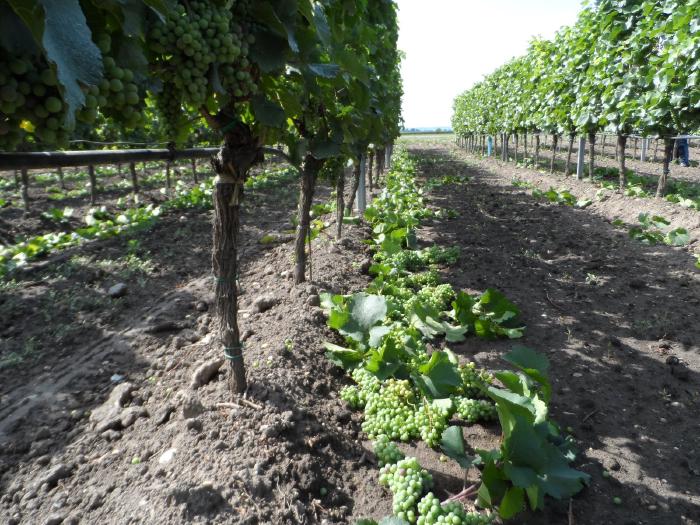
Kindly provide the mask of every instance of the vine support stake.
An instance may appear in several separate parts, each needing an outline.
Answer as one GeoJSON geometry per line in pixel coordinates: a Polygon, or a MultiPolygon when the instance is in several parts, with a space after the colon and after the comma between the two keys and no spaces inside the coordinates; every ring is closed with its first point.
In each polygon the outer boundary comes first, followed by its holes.
{"type": "Polygon", "coordinates": [[[138,176],[137,174],[135,162],[130,162],[129,165],[129,169],[131,174],[132,188],[133,193],[136,194],[139,192],[138,176]]]}
{"type": "Polygon", "coordinates": [[[626,183],[625,152],[627,140],[626,135],[618,134],[617,146],[620,153],[619,158],[619,186],[620,190],[624,190],[626,183]]]}
{"type": "Polygon", "coordinates": [[[577,164],[576,175],[578,180],[583,180],[584,176],[585,162],[585,156],[586,140],[584,136],[580,136],[578,141],[577,160],[577,164]]]}
{"type": "Polygon", "coordinates": [[[90,204],[95,205],[97,201],[97,184],[96,180],[95,169],[93,165],[88,165],[88,169],[90,185],[90,204]]]}
{"type": "Polygon", "coordinates": [[[28,171],[25,167],[20,170],[21,174],[21,197],[23,202],[24,212],[27,213],[29,212],[29,194],[28,190],[29,186],[29,180],[28,171]]]}

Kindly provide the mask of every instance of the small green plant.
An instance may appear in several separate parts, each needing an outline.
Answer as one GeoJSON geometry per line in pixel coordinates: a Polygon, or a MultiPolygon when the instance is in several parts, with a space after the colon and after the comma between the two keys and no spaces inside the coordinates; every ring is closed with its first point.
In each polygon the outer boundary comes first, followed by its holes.
{"type": "Polygon", "coordinates": [[[639,225],[629,228],[629,236],[645,244],[653,245],[663,243],[672,246],[685,246],[689,241],[689,235],[686,229],[682,228],[669,229],[671,223],[663,217],[656,215],[650,215],[642,212],[638,217],[639,225]]]}

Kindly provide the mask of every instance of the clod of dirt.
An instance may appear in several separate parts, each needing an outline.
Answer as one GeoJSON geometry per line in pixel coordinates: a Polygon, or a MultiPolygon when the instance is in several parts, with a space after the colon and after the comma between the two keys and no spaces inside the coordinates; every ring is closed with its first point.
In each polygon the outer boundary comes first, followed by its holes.
{"type": "Polygon", "coordinates": [[[156,334],[166,332],[178,331],[184,329],[181,325],[173,321],[161,321],[163,322],[158,322],[145,329],[146,333],[152,334],[156,334]]]}
{"type": "Polygon", "coordinates": [[[264,295],[256,298],[251,305],[254,312],[262,313],[270,309],[278,303],[278,299],[272,295],[264,295]]]}
{"type": "Polygon", "coordinates": [[[138,406],[133,406],[125,409],[121,414],[120,423],[123,428],[127,428],[134,424],[136,420],[142,417],[148,417],[149,414],[145,408],[138,406]]]}
{"type": "Polygon", "coordinates": [[[121,424],[121,418],[120,414],[122,410],[131,399],[135,386],[129,382],[118,384],[114,389],[113,389],[108,398],[103,404],[91,412],[90,419],[96,432],[101,433],[106,430],[119,428],[121,424]]]}
{"type": "Polygon", "coordinates": [[[224,363],[224,359],[215,359],[206,362],[199,366],[195,371],[192,376],[190,384],[190,388],[197,390],[196,389],[208,383],[218,372],[221,367],[224,363]]]}
{"type": "Polygon", "coordinates": [[[208,311],[208,304],[204,301],[198,301],[195,305],[195,309],[199,312],[204,312],[208,311]]]}
{"type": "Polygon", "coordinates": [[[690,377],[689,370],[682,363],[677,365],[671,366],[671,374],[678,379],[682,381],[688,381],[690,377]]]}
{"type": "Polygon", "coordinates": [[[182,401],[182,413],[184,418],[189,419],[194,418],[200,415],[205,411],[204,407],[197,397],[191,394],[184,394],[182,401]]]}
{"type": "Polygon", "coordinates": [[[362,274],[365,275],[369,275],[369,271],[372,264],[372,261],[368,259],[364,261],[361,265],[359,269],[362,274]]]}
{"type": "Polygon", "coordinates": [[[175,407],[171,405],[166,405],[163,407],[159,408],[153,417],[153,422],[158,426],[168,422],[170,419],[170,415],[175,411],[175,407]]]}
{"type": "Polygon", "coordinates": [[[62,513],[54,513],[49,516],[44,523],[44,525],[59,525],[64,522],[66,515],[62,513]]]}
{"type": "Polygon", "coordinates": [[[70,476],[73,470],[73,465],[70,466],[63,463],[59,463],[53,467],[36,481],[34,486],[37,488],[42,487],[45,483],[50,489],[56,486],[59,480],[64,479],[70,476]]]}
{"type": "Polygon", "coordinates": [[[118,283],[108,288],[107,295],[112,298],[120,298],[126,295],[128,288],[125,283],[118,283]]]}
{"type": "Polygon", "coordinates": [[[306,303],[307,305],[316,307],[321,305],[320,304],[320,299],[319,295],[315,294],[308,296],[306,303]]]}

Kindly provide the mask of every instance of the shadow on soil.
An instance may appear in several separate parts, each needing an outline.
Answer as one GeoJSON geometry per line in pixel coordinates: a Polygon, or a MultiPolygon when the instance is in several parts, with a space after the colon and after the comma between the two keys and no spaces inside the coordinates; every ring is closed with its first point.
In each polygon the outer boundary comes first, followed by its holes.
{"type": "MultiPolygon", "coordinates": [[[[552,416],[579,440],[579,467],[592,475],[591,485],[572,501],[574,524],[626,523],[665,524],[697,523],[700,518],[700,506],[695,490],[700,469],[696,438],[699,423],[691,414],[698,402],[697,343],[700,338],[700,287],[684,254],[670,247],[647,247],[627,237],[601,218],[589,212],[542,202],[510,185],[493,170],[478,170],[451,155],[448,149],[423,144],[409,149],[422,160],[423,176],[468,175],[472,181],[460,187],[438,187],[431,195],[433,204],[457,210],[460,218],[427,224],[418,237],[443,246],[460,246],[462,255],[457,265],[446,271],[445,277],[455,288],[479,292],[490,286],[498,289],[521,308],[527,331],[522,343],[549,355],[554,389],[552,416]],[[613,496],[622,498],[622,505],[613,504],[613,496]],[[610,472],[610,478],[601,477],[603,470],[610,472]]],[[[452,349],[487,366],[498,368],[505,364],[497,358],[510,348],[510,342],[487,342],[470,339],[452,349]]],[[[522,516],[520,523],[565,523],[568,515],[568,502],[549,501],[546,511],[522,516]]]]}

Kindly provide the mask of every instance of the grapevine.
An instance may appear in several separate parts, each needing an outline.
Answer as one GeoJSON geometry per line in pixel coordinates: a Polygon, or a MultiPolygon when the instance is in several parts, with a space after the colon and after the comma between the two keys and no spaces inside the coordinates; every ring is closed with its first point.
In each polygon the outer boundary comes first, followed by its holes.
{"type": "Polygon", "coordinates": [[[460,502],[449,502],[442,506],[437,497],[431,491],[418,502],[417,508],[419,515],[417,521],[417,525],[488,525],[494,522],[494,516],[476,512],[467,512],[460,502]]]}
{"type": "Polygon", "coordinates": [[[395,516],[410,523],[416,523],[418,517],[416,506],[425,490],[429,490],[432,486],[433,482],[431,474],[420,466],[415,457],[408,457],[394,464],[384,466],[381,470],[379,480],[380,484],[388,486],[393,495],[393,512],[395,516]]]}
{"type": "Polygon", "coordinates": [[[484,397],[484,392],[485,388],[492,384],[494,380],[493,374],[483,369],[477,369],[475,362],[469,362],[459,367],[460,374],[462,379],[462,385],[461,392],[465,397],[472,398],[477,398],[484,397]]]}
{"type": "Polygon", "coordinates": [[[379,435],[373,444],[374,452],[378,460],[380,468],[386,465],[394,464],[403,459],[404,459],[404,455],[398,448],[396,444],[385,435],[379,435]]]}
{"type": "Polygon", "coordinates": [[[482,399],[456,398],[456,411],[459,416],[469,423],[474,423],[480,421],[491,421],[497,419],[497,413],[495,405],[488,401],[482,399]]]}
{"type": "Polygon", "coordinates": [[[377,393],[372,393],[368,396],[365,411],[365,420],[362,425],[362,429],[372,439],[382,434],[393,440],[407,441],[420,434],[416,421],[416,395],[407,380],[388,379],[377,393]]]}

